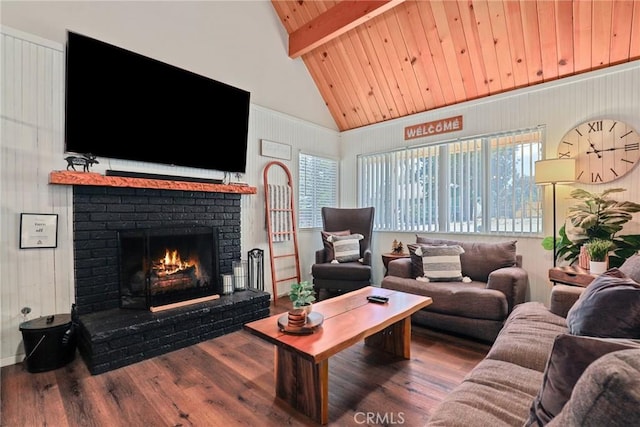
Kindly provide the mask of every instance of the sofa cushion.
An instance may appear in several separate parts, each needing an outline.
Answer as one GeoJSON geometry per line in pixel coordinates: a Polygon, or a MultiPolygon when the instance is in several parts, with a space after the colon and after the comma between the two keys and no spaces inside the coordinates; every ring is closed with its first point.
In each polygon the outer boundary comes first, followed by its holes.
{"type": "Polygon", "coordinates": [[[449,315],[475,319],[502,321],[508,316],[508,306],[505,295],[499,291],[486,289],[486,284],[479,282],[460,283],[456,282],[433,282],[425,283],[417,280],[386,276],[382,283],[384,288],[431,297],[434,301],[425,310],[449,315]]]}
{"type": "Polygon", "coordinates": [[[624,427],[640,425],[640,359],[640,350],[635,349],[616,351],[605,355],[593,362],[578,380],[571,394],[571,398],[565,405],[563,409],[547,426],[551,427],[580,426],[593,426],[624,427]]]}
{"type": "Polygon", "coordinates": [[[500,268],[507,267],[511,267],[516,265],[516,240],[492,243],[483,243],[465,242],[443,239],[435,239],[424,236],[416,235],[416,244],[439,245],[460,245],[465,252],[460,257],[463,276],[467,276],[476,281],[487,282],[490,273],[500,268]]]}
{"type": "Polygon", "coordinates": [[[361,258],[360,253],[360,241],[365,237],[360,234],[353,234],[346,236],[341,236],[333,235],[328,237],[328,241],[333,242],[334,260],[340,263],[356,261],[361,258]]]}
{"type": "Polygon", "coordinates": [[[490,359],[508,361],[533,370],[543,372],[555,338],[558,334],[567,333],[565,319],[552,313],[541,302],[527,302],[517,305],[512,311],[486,357],[490,359]]]}
{"type": "Polygon", "coordinates": [[[597,359],[604,355],[615,351],[632,348],[640,348],[640,341],[617,339],[611,339],[577,336],[569,334],[560,334],[556,338],[545,369],[542,386],[532,405],[530,416],[527,426],[540,426],[545,425],[560,412],[571,396],[572,391],[577,381],[589,365],[597,359]]]}
{"type": "Polygon", "coordinates": [[[460,255],[465,251],[458,245],[447,245],[439,246],[421,245],[416,249],[415,254],[422,257],[423,275],[431,281],[462,281],[463,277],[461,271],[460,255]]]}
{"type": "Polygon", "coordinates": [[[567,324],[571,333],[575,335],[583,335],[599,337],[624,338],[640,338],[640,285],[617,269],[614,268],[599,276],[590,283],[567,314],[567,324]]]}
{"type": "Polygon", "coordinates": [[[543,374],[508,362],[492,360],[483,360],[467,375],[462,383],[440,403],[436,407],[426,425],[430,427],[507,426],[519,426],[527,416],[531,402],[537,393],[543,374]]]}
{"type": "Polygon", "coordinates": [[[351,234],[351,230],[342,230],[340,231],[335,231],[329,232],[325,231],[321,231],[321,235],[323,243],[323,246],[325,250],[325,258],[324,262],[330,262],[334,259],[335,255],[334,254],[333,243],[329,240],[329,236],[333,235],[342,236],[347,236],[351,234]]]}
{"type": "Polygon", "coordinates": [[[636,254],[628,258],[619,268],[619,270],[632,279],[636,282],[640,284],[640,254],[636,254]]]}

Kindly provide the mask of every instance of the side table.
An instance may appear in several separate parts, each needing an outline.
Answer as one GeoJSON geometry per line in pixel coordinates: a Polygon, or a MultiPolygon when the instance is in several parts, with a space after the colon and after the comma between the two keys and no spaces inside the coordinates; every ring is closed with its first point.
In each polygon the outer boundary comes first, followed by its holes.
{"type": "Polygon", "coordinates": [[[553,284],[560,283],[575,286],[587,287],[598,275],[591,274],[589,270],[584,269],[578,266],[564,266],[562,267],[554,267],[548,270],[549,280],[555,283],[553,284]]]}
{"type": "Polygon", "coordinates": [[[387,275],[388,265],[391,260],[402,258],[406,258],[410,257],[410,253],[406,253],[402,252],[404,253],[383,253],[382,255],[382,259],[385,269],[385,276],[387,275]]]}

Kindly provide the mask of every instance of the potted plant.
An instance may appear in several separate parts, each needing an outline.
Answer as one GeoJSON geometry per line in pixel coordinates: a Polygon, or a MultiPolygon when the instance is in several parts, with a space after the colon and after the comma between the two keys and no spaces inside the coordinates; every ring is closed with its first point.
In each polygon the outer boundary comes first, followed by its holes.
{"type": "Polygon", "coordinates": [[[310,311],[311,313],[312,303],[316,300],[315,296],[315,292],[311,283],[307,281],[301,281],[303,282],[293,284],[289,293],[289,297],[291,301],[293,306],[293,310],[303,310],[307,315],[310,311]]]}
{"type": "MultiPolygon", "coordinates": [[[[571,264],[576,261],[579,256],[581,247],[594,239],[601,239],[611,242],[609,257],[609,267],[619,267],[629,257],[640,249],[640,234],[628,235],[618,235],[624,225],[633,218],[633,214],[640,211],[640,204],[628,201],[620,201],[609,198],[609,194],[627,191],[622,188],[612,188],[600,193],[592,193],[582,189],[576,189],[571,192],[571,197],[581,202],[569,208],[568,219],[573,228],[568,231],[566,222],[559,230],[559,237],[556,241],[557,257],[558,261],[565,260],[571,264]]],[[[546,237],[542,242],[544,249],[553,250],[553,237],[546,237]]]]}
{"type": "Polygon", "coordinates": [[[607,269],[609,251],[612,249],[613,245],[611,241],[602,239],[594,239],[585,244],[586,249],[590,259],[589,264],[591,273],[596,274],[603,274],[607,269]]]}

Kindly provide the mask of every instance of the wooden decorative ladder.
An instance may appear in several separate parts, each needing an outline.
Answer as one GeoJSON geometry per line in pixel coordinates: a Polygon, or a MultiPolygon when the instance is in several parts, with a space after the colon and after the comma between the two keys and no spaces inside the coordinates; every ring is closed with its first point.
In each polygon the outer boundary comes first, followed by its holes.
{"type": "Polygon", "coordinates": [[[294,188],[291,174],[286,165],[278,161],[272,161],[266,165],[263,174],[264,189],[265,193],[266,221],[269,246],[271,273],[274,304],[278,296],[278,285],[286,283],[299,283],[301,279],[295,212],[294,188]]]}

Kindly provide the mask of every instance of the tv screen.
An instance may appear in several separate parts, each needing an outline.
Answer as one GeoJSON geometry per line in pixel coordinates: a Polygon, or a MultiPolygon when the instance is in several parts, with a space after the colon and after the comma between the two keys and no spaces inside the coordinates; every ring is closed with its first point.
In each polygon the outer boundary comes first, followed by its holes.
{"type": "Polygon", "coordinates": [[[102,157],[244,173],[246,166],[247,141],[250,93],[246,91],[168,64],[68,30],[66,48],[65,151],[102,157]]]}

